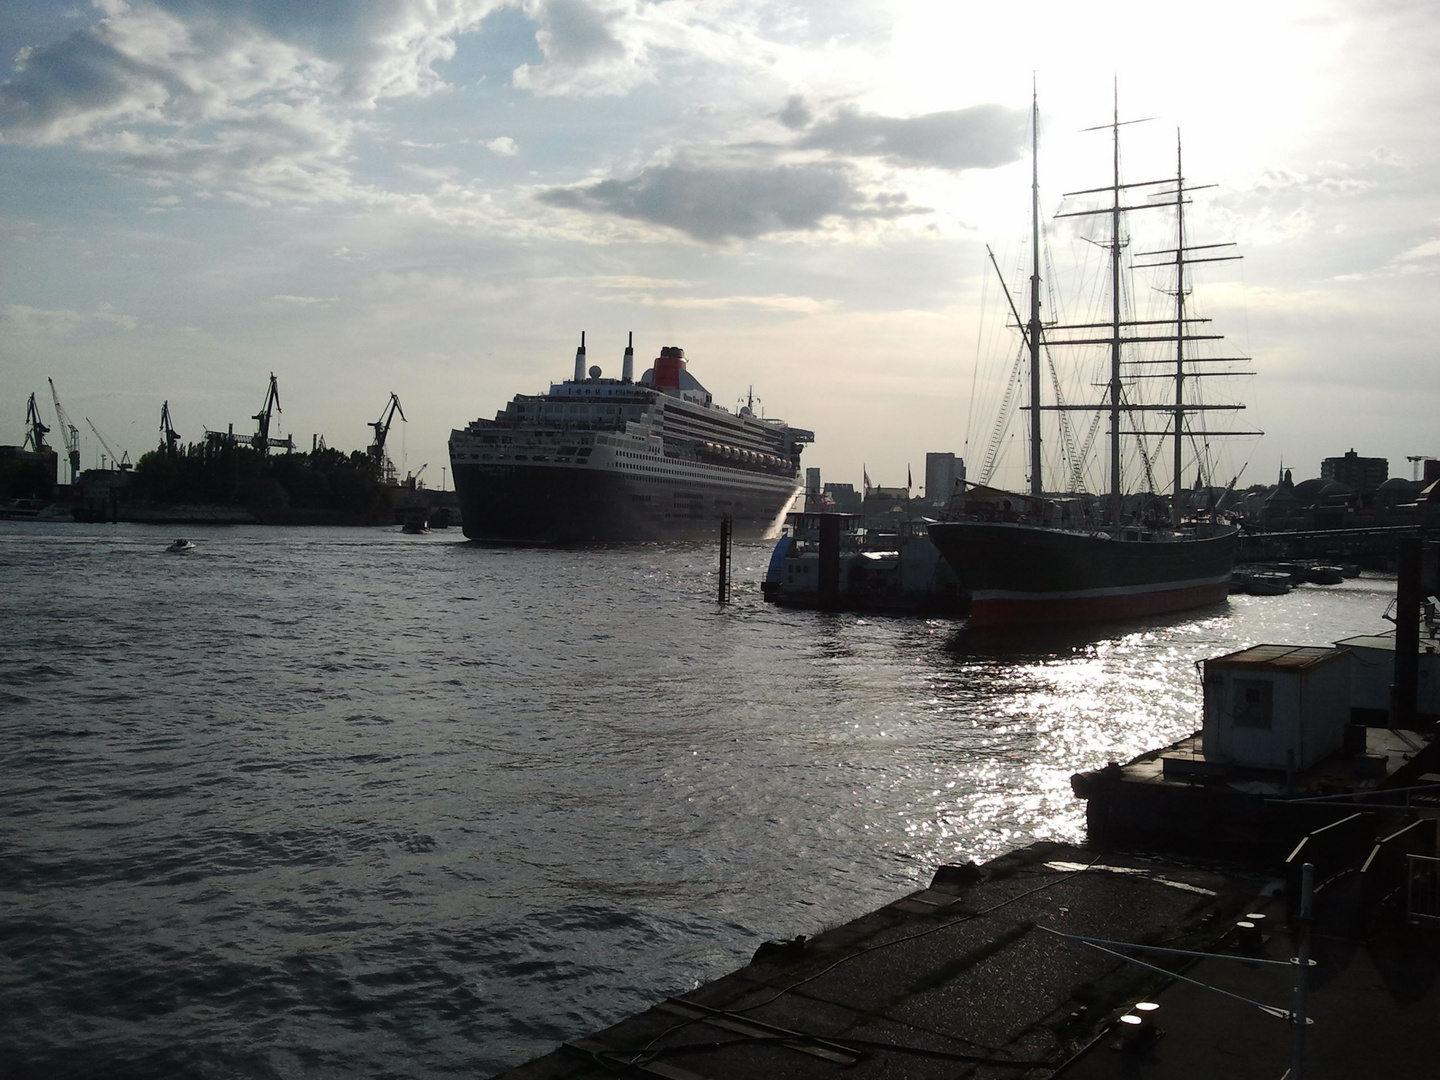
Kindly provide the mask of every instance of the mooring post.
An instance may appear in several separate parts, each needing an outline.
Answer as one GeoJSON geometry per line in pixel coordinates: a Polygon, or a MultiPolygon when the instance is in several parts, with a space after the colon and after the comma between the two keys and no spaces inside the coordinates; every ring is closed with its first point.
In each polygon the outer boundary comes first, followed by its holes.
{"type": "Polygon", "coordinates": [[[1398,564],[1395,623],[1396,627],[1393,684],[1391,688],[1391,727],[1408,731],[1415,726],[1418,693],[1419,631],[1422,597],[1422,540],[1417,536],[1401,538],[1398,542],[1398,564]]]}
{"type": "Polygon", "coordinates": [[[818,600],[821,610],[834,611],[839,609],[840,558],[840,535],[841,515],[828,513],[819,515],[818,588],[818,600]]]}
{"type": "Polygon", "coordinates": [[[1305,1054],[1305,1029],[1309,1021],[1306,1015],[1306,1005],[1310,959],[1310,931],[1312,916],[1314,865],[1308,862],[1302,865],[1299,913],[1294,926],[1297,942],[1297,955],[1293,960],[1295,971],[1290,1019],[1292,1030],[1291,1065],[1287,1080],[1302,1080],[1305,1054]]]}
{"type": "Polygon", "coordinates": [[[729,514],[721,517],[718,586],[718,603],[723,604],[729,603],[731,591],[730,587],[733,543],[733,520],[729,514]]]}

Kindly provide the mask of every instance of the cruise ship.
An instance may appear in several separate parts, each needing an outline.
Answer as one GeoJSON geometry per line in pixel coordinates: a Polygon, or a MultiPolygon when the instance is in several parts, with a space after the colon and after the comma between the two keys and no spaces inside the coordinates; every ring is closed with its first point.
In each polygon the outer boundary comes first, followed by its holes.
{"type": "Polygon", "coordinates": [[[682,348],[667,346],[637,381],[634,377],[633,335],[625,351],[621,378],[604,378],[598,366],[587,367],[583,333],[572,379],[550,386],[548,393],[516,396],[494,419],[478,419],[450,435],[449,451],[465,536],[473,540],[558,544],[714,538],[722,518],[730,516],[736,538],[758,538],[773,533],[800,488],[800,454],[814,433],[754,414],[753,399],[734,413],[718,404],[688,370],[682,348]]]}

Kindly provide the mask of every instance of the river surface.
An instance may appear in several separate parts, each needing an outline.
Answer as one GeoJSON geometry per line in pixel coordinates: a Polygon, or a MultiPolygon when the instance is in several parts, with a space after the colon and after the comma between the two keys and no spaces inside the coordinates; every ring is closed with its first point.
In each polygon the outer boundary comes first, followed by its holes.
{"type": "Polygon", "coordinates": [[[393,530],[218,528],[195,532],[193,553],[165,554],[171,536],[143,526],[0,524],[0,1070],[7,1078],[488,1076],[743,965],[763,939],[815,933],[926,885],[938,863],[985,859],[1036,839],[1083,840],[1083,805],[1070,795],[1069,775],[1169,743],[1199,727],[1195,661],[1259,642],[1318,644],[1381,629],[1394,580],[1368,577],[1273,598],[1239,597],[1191,616],[1109,628],[1084,639],[983,646],[952,620],[820,614],[771,608],[758,595],[769,545],[737,546],[733,604],[717,605],[714,547],[653,545],[569,551],[488,548],[465,543],[457,530],[410,537],[393,530]]]}

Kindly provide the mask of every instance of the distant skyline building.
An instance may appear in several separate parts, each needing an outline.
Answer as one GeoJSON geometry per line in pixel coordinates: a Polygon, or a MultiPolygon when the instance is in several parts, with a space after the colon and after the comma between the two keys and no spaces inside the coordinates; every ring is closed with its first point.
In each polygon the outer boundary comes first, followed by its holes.
{"type": "Polygon", "coordinates": [[[1353,448],[1343,456],[1323,459],[1321,467],[1321,479],[1334,479],[1357,492],[1368,492],[1377,490],[1389,478],[1388,459],[1360,457],[1353,448]]]}
{"type": "Polygon", "coordinates": [[[963,459],[952,453],[940,452],[931,452],[926,454],[924,501],[933,505],[948,505],[958,482],[965,479],[965,465],[963,459]]]}
{"type": "Polygon", "coordinates": [[[824,483],[823,492],[831,498],[838,512],[860,513],[863,503],[863,496],[852,484],[844,483],[824,483]]]}

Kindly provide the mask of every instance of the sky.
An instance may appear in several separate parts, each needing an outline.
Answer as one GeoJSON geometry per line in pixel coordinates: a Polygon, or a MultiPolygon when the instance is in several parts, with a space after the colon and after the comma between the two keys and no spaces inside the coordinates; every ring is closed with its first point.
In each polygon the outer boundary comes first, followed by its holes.
{"type": "MultiPolygon", "coordinates": [[[[1076,267],[1096,261],[1095,231],[1055,212],[1089,205],[1062,195],[1107,184],[1112,154],[1106,124],[1117,104],[1122,128],[1122,171],[1127,182],[1173,176],[1178,132],[1193,196],[1185,225],[1194,243],[1234,242],[1243,259],[1196,267],[1192,306],[1254,377],[1226,383],[1225,399],[1246,404],[1229,426],[1262,434],[1215,441],[1214,476],[1246,484],[1319,475],[1321,459],[1348,451],[1389,459],[1391,476],[1411,476],[1409,456],[1440,455],[1440,313],[1440,7],[1417,0],[1216,0],[1206,6],[889,0],[170,0],[20,0],[0,13],[0,401],[0,443],[21,443],[29,393],[54,425],[48,377],[80,433],[85,467],[104,453],[88,425],[132,459],[157,445],[162,401],[187,441],[213,430],[251,431],[273,371],[282,403],[271,430],[346,450],[364,448],[393,390],[403,403],[388,446],[400,471],[448,487],[448,432],[570,375],[582,330],[591,362],[616,377],[629,332],[642,366],[666,344],[685,348],[691,372],[726,406],[754,393],[764,413],[816,432],[804,460],[833,482],[921,485],[926,451],[955,451],[976,469],[995,445],[994,483],[1023,487],[1022,421],[996,432],[1018,338],[1006,328],[999,274],[1022,290],[1030,205],[1029,119],[1033,85],[1039,101],[1039,165],[1049,288],[1073,285],[1082,300],[1045,309],[1074,319],[1088,311],[1076,267]]],[[[1082,366],[1055,374],[1074,403],[1089,392],[1082,366]]],[[[1135,286],[1141,300],[1165,293],[1154,281],[1135,286]]],[[[1126,258],[1148,249],[1137,231],[1126,258]]],[[[1047,436],[1047,470],[1061,441],[1047,436]]]]}

